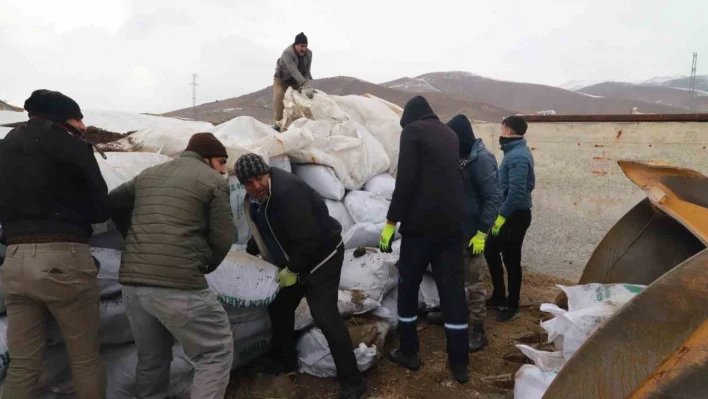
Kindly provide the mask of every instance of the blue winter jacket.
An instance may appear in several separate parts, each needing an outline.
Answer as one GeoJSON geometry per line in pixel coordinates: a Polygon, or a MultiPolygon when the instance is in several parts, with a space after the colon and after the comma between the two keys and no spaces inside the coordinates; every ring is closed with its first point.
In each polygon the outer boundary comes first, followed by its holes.
{"type": "Polygon", "coordinates": [[[502,217],[509,218],[516,210],[524,210],[532,208],[532,192],[535,186],[534,159],[525,139],[524,138],[503,144],[502,149],[504,156],[501,164],[499,168],[499,190],[502,194],[503,202],[499,212],[502,217]]]}
{"type": "Polygon", "coordinates": [[[478,138],[473,142],[471,150],[467,158],[461,160],[461,164],[464,174],[464,183],[466,198],[466,221],[464,225],[464,233],[467,241],[478,231],[488,233],[498,214],[502,199],[498,186],[497,171],[497,161],[494,155],[487,150],[482,140],[478,138]]]}

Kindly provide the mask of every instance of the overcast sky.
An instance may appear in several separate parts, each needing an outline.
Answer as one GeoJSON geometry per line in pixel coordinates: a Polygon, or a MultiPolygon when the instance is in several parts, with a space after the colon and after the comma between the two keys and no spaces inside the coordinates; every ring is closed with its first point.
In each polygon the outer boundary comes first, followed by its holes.
{"type": "Polygon", "coordinates": [[[497,79],[559,85],[569,80],[642,80],[657,76],[689,75],[692,52],[699,52],[699,74],[708,74],[708,0],[618,0],[417,1],[250,0],[142,0],[0,0],[0,98],[21,106],[33,89],[44,88],[62,91],[76,99],[83,108],[149,112],[163,112],[191,106],[191,75],[198,73],[198,104],[254,92],[271,84],[276,59],[298,32],[305,31],[314,54],[313,76],[317,78],[344,75],[379,83],[405,76],[416,76],[427,72],[461,70],[497,79]]]}

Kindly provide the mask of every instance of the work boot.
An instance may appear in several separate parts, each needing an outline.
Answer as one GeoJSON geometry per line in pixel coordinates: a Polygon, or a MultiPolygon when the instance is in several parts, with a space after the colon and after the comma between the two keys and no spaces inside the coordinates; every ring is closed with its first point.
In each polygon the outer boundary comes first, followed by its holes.
{"type": "Polygon", "coordinates": [[[469,382],[469,371],[467,365],[455,365],[457,366],[450,365],[450,369],[453,377],[458,383],[463,384],[469,382]]]}
{"type": "Polygon", "coordinates": [[[281,128],[278,124],[274,124],[273,126],[272,124],[272,128],[278,132],[282,131],[281,130],[281,128]]]}
{"type": "Polygon", "coordinates": [[[367,386],[363,378],[358,385],[340,385],[339,394],[339,399],[360,399],[364,398],[367,392],[367,386]]]}
{"type": "Polygon", "coordinates": [[[484,324],[480,322],[478,323],[473,323],[472,330],[469,336],[469,352],[476,352],[480,350],[489,343],[485,333],[484,324]]]}
{"type": "Polygon", "coordinates": [[[505,306],[500,308],[496,318],[500,322],[508,322],[517,318],[521,315],[518,307],[505,306]]]}
{"type": "Polygon", "coordinates": [[[506,299],[504,298],[500,298],[493,296],[491,297],[485,301],[485,306],[488,308],[498,308],[506,305],[506,299]]]}
{"type": "Polygon", "coordinates": [[[437,325],[443,325],[444,323],[444,319],[443,312],[441,311],[432,311],[428,313],[427,312],[426,319],[427,321],[432,324],[437,325]]]}
{"type": "Polygon", "coordinates": [[[407,368],[411,370],[416,371],[420,369],[420,359],[418,354],[414,354],[408,355],[404,354],[398,349],[394,349],[389,352],[389,359],[395,363],[403,367],[407,368]]]}

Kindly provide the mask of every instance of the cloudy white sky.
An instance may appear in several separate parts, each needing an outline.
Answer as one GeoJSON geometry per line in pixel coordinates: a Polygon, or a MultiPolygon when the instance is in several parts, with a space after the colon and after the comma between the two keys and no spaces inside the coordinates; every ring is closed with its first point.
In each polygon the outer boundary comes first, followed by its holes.
{"type": "Polygon", "coordinates": [[[75,98],[85,108],[149,112],[164,112],[191,105],[191,73],[199,74],[198,103],[250,93],[271,84],[275,60],[298,32],[305,31],[314,52],[313,74],[314,78],[347,75],[377,83],[436,71],[461,70],[499,79],[558,85],[570,80],[642,80],[657,76],[689,75],[692,52],[699,52],[699,74],[708,74],[708,0],[554,0],[434,1],[230,0],[63,0],[0,0],[0,98],[21,106],[32,90],[39,88],[57,89],[75,98]]]}

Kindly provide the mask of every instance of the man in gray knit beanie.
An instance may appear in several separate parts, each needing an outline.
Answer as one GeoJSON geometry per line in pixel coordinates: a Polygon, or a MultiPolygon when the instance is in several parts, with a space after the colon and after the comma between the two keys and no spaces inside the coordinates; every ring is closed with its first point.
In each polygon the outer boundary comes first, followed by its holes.
{"type": "Polygon", "coordinates": [[[339,399],[361,399],[366,391],[366,386],[358,369],[349,333],[339,313],[337,305],[339,282],[344,256],[340,223],[330,216],[323,199],[317,192],[296,176],[276,167],[272,168],[257,154],[246,154],[238,159],[234,167],[237,177],[248,192],[244,200],[244,210],[252,235],[247,247],[247,252],[252,255],[261,255],[265,260],[281,269],[277,276],[281,289],[269,309],[273,333],[269,372],[275,374],[294,372],[298,367],[294,327],[295,310],[304,296],[307,300],[315,323],[322,331],[329,345],[337,370],[340,386],[339,399]]]}

